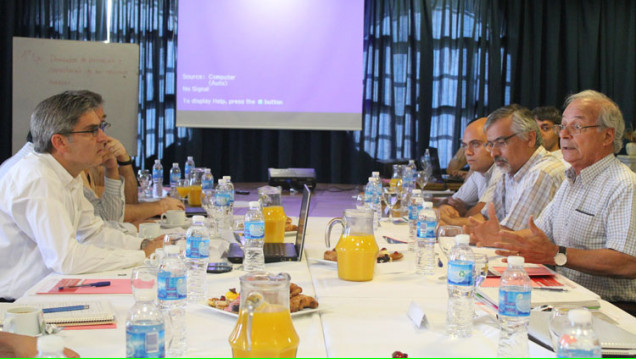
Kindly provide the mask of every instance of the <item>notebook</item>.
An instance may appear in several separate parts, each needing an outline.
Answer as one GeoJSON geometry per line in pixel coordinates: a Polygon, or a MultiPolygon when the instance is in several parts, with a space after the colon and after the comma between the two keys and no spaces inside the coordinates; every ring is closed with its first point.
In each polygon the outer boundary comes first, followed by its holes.
{"type": "MultiPolygon", "coordinates": [[[[602,354],[605,356],[623,356],[636,357],[636,335],[629,332],[597,316],[602,314],[597,312],[593,312],[593,327],[600,340],[602,348],[602,354]]],[[[544,347],[551,350],[553,349],[549,329],[550,312],[531,311],[528,333],[531,340],[544,347]]]]}
{"type": "MultiPolygon", "coordinates": [[[[23,303],[11,305],[16,307],[25,306],[31,306],[43,309],[48,308],[64,307],[72,305],[88,305],[88,309],[60,312],[47,313],[43,314],[45,322],[63,327],[70,326],[102,325],[115,323],[115,314],[109,302],[107,301],[97,301],[67,302],[27,303],[23,303]]],[[[4,320],[4,311],[2,317],[4,320]]],[[[6,307],[5,310],[10,307],[6,307]]]]}
{"type": "MultiPolygon", "coordinates": [[[[304,185],[302,201],[300,208],[298,227],[295,244],[289,243],[265,243],[263,247],[265,263],[279,262],[284,261],[301,261],[303,250],[311,196],[311,192],[306,184],[304,185]]],[[[228,250],[227,259],[233,263],[242,263],[244,254],[239,244],[235,243],[231,243],[228,250]]]]}

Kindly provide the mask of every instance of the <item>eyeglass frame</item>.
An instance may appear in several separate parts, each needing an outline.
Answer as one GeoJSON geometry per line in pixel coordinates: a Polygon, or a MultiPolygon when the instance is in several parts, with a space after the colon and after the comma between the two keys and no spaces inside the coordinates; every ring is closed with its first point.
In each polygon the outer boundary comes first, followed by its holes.
{"type": "Polygon", "coordinates": [[[87,133],[91,133],[93,137],[97,137],[100,129],[102,132],[106,132],[104,131],[112,126],[109,122],[103,121],[105,122],[102,122],[93,129],[91,130],[76,131],[62,132],[61,132],[57,134],[64,135],[76,134],[87,133]]]}
{"type": "Polygon", "coordinates": [[[567,129],[568,133],[575,135],[581,134],[584,129],[591,128],[595,128],[602,127],[602,125],[596,125],[582,126],[578,124],[570,124],[568,125],[554,125],[553,127],[553,131],[558,135],[559,135],[561,131],[567,129]]]}
{"type": "Polygon", "coordinates": [[[473,151],[474,151],[485,145],[485,143],[481,141],[477,140],[472,140],[467,144],[462,141],[460,144],[460,148],[466,149],[469,148],[473,151]]]}
{"type": "Polygon", "coordinates": [[[525,132],[517,132],[505,137],[502,136],[497,138],[492,141],[487,141],[484,145],[487,151],[491,152],[493,148],[496,147],[498,148],[506,146],[509,140],[514,137],[525,132]]]}

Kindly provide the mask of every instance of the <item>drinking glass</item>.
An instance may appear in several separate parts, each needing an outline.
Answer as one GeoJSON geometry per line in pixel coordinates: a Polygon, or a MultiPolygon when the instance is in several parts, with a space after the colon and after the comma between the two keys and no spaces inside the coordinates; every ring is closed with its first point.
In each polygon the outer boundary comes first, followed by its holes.
{"type": "Polygon", "coordinates": [[[550,317],[549,326],[549,330],[553,348],[555,353],[557,352],[560,337],[570,325],[569,321],[568,316],[569,311],[574,309],[579,308],[579,306],[573,305],[560,305],[552,308],[550,317]]]}
{"type": "Polygon", "coordinates": [[[187,179],[179,179],[177,182],[177,192],[179,196],[180,200],[182,200],[185,204],[185,201],[189,194],[190,190],[189,180],[187,179]]]}
{"type": "Polygon", "coordinates": [[[164,246],[172,245],[176,245],[180,250],[180,255],[181,259],[185,259],[186,242],[186,238],[185,233],[181,232],[174,232],[165,234],[164,239],[164,246]]]}
{"type": "Polygon", "coordinates": [[[487,276],[488,270],[488,256],[483,253],[474,253],[475,262],[474,271],[474,285],[476,289],[483,283],[487,276]]]}
{"type": "Polygon", "coordinates": [[[152,196],[152,175],[149,169],[138,170],[138,178],[139,184],[141,188],[142,197],[149,198],[153,197],[152,196]]]}
{"type": "Polygon", "coordinates": [[[420,189],[424,190],[424,189],[426,185],[429,180],[429,176],[426,173],[426,171],[418,171],[417,174],[416,178],[416,182],[418,185],[420,189]]]}
{"type": "Polygon", "coordinates": [[[400,196],[400,192],[395,187],[393,188],[389,187],[387,188],[383,188],[383,198],[386,204],[389,209],[389,218],[393,218],[393,209],[397,203],[400,196]]]}
{"type": "Polygon", "coordinates": [[[155,300],[157,296],[157,277],[158,271],[156,267],[150,266],[142,266],[132,269],[131,282],[132,293],[136,301],[142,301],[155,300]]]}
{"type": "Polygon", "coordinates": [[[438,242],[440,249],[448,261],[449,257],[451,248],[455,245],[455,237],[460,234],[463,234],[463,229],[459,226],[444,225],[439,227],[437,235],[438,242]]]}

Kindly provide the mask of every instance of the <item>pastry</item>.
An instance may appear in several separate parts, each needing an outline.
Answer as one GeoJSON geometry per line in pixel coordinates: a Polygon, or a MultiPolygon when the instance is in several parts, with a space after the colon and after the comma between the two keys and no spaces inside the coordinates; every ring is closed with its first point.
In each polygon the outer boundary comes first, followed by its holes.
{"type": "Polygon", "coordinates": [[[326,250],[324,253],[324,259],[326,260],[333,261],[337,261],[337,254],[335,250],[335,249],[333,250],[326,250]]]}

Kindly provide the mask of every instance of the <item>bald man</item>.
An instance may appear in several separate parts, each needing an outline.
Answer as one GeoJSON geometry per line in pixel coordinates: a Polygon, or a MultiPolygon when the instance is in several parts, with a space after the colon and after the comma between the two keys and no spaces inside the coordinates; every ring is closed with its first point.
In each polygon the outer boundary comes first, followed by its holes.
{"type": "Polygon", "coordinates": [[[468,217],[474,214],[478,214],[488,200],[490,191],[488,189],[500,177],[501,173],[493,164],[493,160],[485,145],[486,139],[484,128],[487,118],[479,118],[468,125],[465,130],[461,145],[465,152],[466,159],[472,173],[458,191],[444,204],[440,206],[440,219],[442,224],[453,225],[463,225],[468,224],[468,217]]]}

